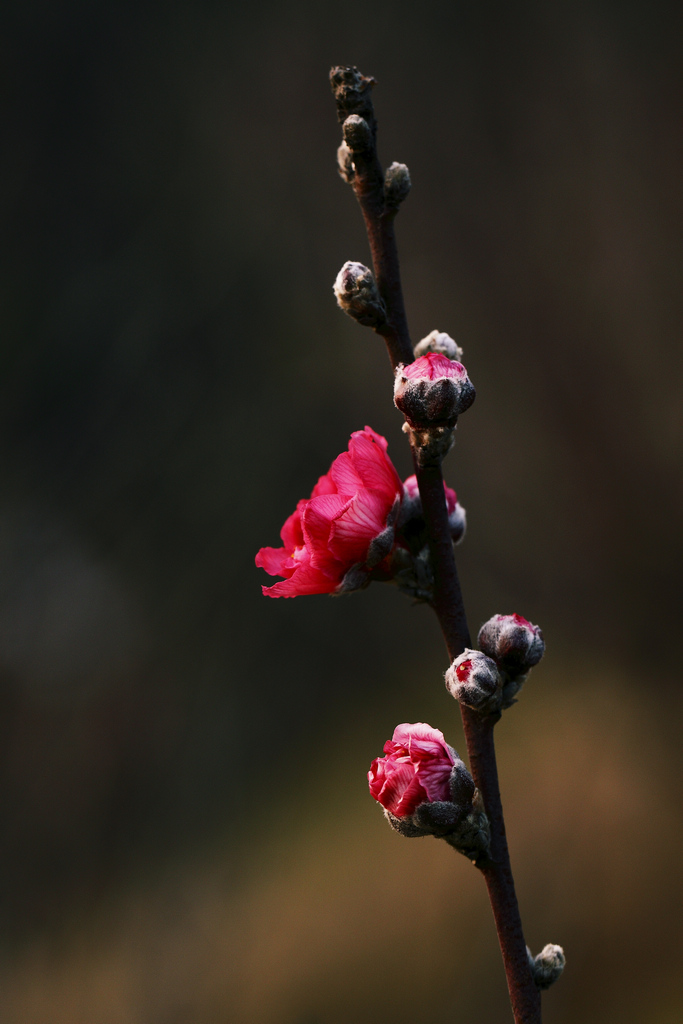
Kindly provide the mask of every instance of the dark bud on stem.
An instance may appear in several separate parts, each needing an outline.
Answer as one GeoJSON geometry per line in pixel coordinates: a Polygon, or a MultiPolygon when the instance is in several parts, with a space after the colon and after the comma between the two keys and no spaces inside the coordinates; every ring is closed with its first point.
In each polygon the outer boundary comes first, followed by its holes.
{"type": "Polygon", "coordinates": [[[484,624],[479,631],[478,642],[480,649],[497,663],[502,670],[513,676],[517,676],[527,672],[541,660],[545,647],[542,633],[539,627],[517,614],[495,615],[484,624]]]}
{"type": "Polygon", "coordinates": [[[333,286],[338,305],[346,313],[361,324],[379,330],[386,322],[386,310],[378,291],[374,278],[370,269],[358,262],[349,261],[342,267],[333,286]]]}
{"type": "Polygon", "coordinates": [[[339,120],[342,124],[349,115],[355,114],[366,119],[374,119],[371,95],[371,90],[375,82],[374,78],[362,75],[355,66],[336,66],[330,70],[330,82],[337,106],[339,120]]]}
{"type": "Polygon", "coordinates": [[[388,168],[385,173],[384,192],[386,206],[391,209],[397,209],[410,192],[411,186],[411,180],[408,168],[405,164],[394,162],[388,168]]]}
{"type": "Polygon", "coordinates": [[[481,652],[467,649],[454,661],[445,674],[446,687],[454,698],[460,703],[482,714],[499,713],[501,704],[503,680],[494,661],[481,652]]]}
{"type": "Polygon", "coordinates": [[[397,407],[404,415],[409,426],[415,430],[424,430],[433,427],[453,427],[459,414],[467,410],[474,401],[475,393],[464,366],[439,354],[429,353],[406,365],[400,364],[396,372],[394,392],[394,400],[397,407]]]}
{"type": "Polygon", "coordinates": [[[367,151],[372,146],[372,137],[370,129],[367,122],[361,117],[357,115],[351,115],[343,122],[343,129],[344,141],[352,153],[358,153],[367,151]]]}

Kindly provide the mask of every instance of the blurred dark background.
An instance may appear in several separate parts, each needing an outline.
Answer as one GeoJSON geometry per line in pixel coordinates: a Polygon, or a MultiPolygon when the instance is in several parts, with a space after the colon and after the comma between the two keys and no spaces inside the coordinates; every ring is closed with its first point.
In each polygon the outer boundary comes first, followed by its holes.
{"type": "Polygon", "coordinates": [[[545,1001],[548,1024],[678,1024],[683,1016],[680,976],[682,713],[680,685],[682,265],[681,7],[661,2],[366,3],[78,2],[26,2],[7,12],[1,48],[2,184],[0,503],[0,1017],[7,1024],[369,1024],[385,1020],[489,1024],[511,1018],[482,880],[443,843],[410,843],[392,835],[366,791],[365,771],[399,721],[429,720],[463,749],[457,710],[441,684],[445,655],[432,613],[382,585],[347,599],[264,600],[252,559],[364,423],[386,434],[399,473],[410,473],[408,451],[391,398],[389,366],[380,341],[337,311],[330,286],[345,259],[369,260],[360,216],[334,165],[339,132],[326,75],[331,63],[354,63],[374,77],[382,159],[408,162],[414,186],[397,224],[413,340],[438,327],[458,339],[479,394],[445,469],[470,517],[459,560],[472,628],[495,612],[518,611],[543,626],[549,654],[499,729],[501,773],[514,863],[530,945],[562,942],[570,966],[545,1001]]]}

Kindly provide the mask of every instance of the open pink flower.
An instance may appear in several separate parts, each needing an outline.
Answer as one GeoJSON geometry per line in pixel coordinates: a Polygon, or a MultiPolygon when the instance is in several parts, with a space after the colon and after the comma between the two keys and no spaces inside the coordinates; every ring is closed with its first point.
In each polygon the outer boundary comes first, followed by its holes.
{"type": "Polygon", "coordinates": [[[327,473],[319,479],[309,499],[300,500],[295,511],[286,521],[281,532],[283,548],[261,548],[256,557],[256,564],[271,574],[285,577],[283,581],[261,589],[269,597],[291,597],[307,594],[332,593],[341,589],[351,589],[367,580],[367,573],[390,553],[394,543],[394,525],[401,503],[403,487],[392,463],[386,453],[386,439],[367,427],[352,434],[347,451],[336,458],[327,473]],[[343,580],[352,568],[358,571],[351,579],[343,580]]]}
{"type": "Polygon", "coordinates": [[[451,800],[449,781],[456,758],[455,752],[445,741],[443,734],[425,723],[404,724],[396,727],[392,739],[384,744],[385,757],[375,759],[368,774],[370,793],[390,813],[399,818],[411,815],[420,804],[426,802],[451,800]]]}

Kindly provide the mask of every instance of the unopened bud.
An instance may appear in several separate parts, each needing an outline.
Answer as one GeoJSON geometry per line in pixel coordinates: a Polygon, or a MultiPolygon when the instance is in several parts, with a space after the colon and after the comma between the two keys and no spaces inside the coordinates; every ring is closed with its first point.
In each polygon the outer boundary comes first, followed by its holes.
{"type": "MultiPolygon", "coordinates": [[[[411,543],[415,537],[420,544],[427,542],[422,505],[416,475],[412,475],[403,482],[403,501],[398,523],[399,528],[402,532],[403,538],[411,549],[415,546],[411,543]]],[[[448,514],[449,526],[453,543],[457,544],[463,539],[466,528],[466,510],[458,503],[457,493],[444,482],[444,493],[448,514]]]]}
{"type": "Polygon", "coordinates": [[[371,96],[371,89],[375,82],[374,78],[362,75],[355,66],[336,66],[330,70],[330,82],[337,105],[339,119],[342,123],[351,114],[357,114],[367,119],[373,117],[373,110],[371,96]]]}
{"type": "Polygon", "coordinates": [[[478,643],[481,650],[498,664],[500,668],[512,676],[516,676],[526,673],[541,660],[545,649],[542,633],[539,627],[517,614],[495,615],[482,626],[479,632],[478,643]]]}
{"type": "Polygon", "coordinates": [[[467,410],[475,399],[475,391],[462,364],[438,354],[428,353],[407,365],[399,364],[396,371],[394,393],[395,404],[404,415],[412,430],[423,430],[433,427],[453,427],[459,414],[467,410]]]}
{"type": "Polygon", "coordinates": [[[341,269],[334,283],[334,291],[339,307],[361,324],[375,328],[382,326],[386,321],[386,310],[378,291],[372,272],[361,263],[348,261],[341,269]]]}
{"type": "Polygon", "coordinates": [[[454,361],[462,362],[463,354],[463,349],[446,333],[434,330],[419,342],[414,349],[414,354],[416,359],[430,352],[441,354],[454,361]]]}
{"type": "Polygon", "coordinates": [[[353,162],[353,156],[351,151],[345,141],[342,142],[337,151],[337,160],[339,173],[343,180],[351,185],[355,175],[355,170],[353,162]]]}
{"type": "Polygon", "coordinates": [[[454,544],[458,544],[463,540],[466,530],[466,511],[458,502],[456,493],[450,488],[445,487],[448,511],[448,517],[450,533],[454,544]]]}
{"type": "Polygon", "coordinates": [[[495,662],[481,652],[466,648],[460,656],[455,659],[445,674],[446,687],[454,698],[464,705],[476,711],[486,714],[499,711],[502,691],[502,680],[495,662]]]}
{"type": "Polygon", "coordinates": [[[346,118],[343,124],[343,130],[344,140],[349,148],[353,152],[361,152],[366,150],[371,147],[372,137],[368,122],[363,118],[354,114],[346,118]]]}
{"type": "Polygon", "coordinates": [[[411,188],[411,180],[409,170],[405,164],[394,162],[386,169],[384,187],[385,203],[390,207],[397,208],[407,196],[411,188]]]}
{"type": "Polygon", "coordinates": [[[540,989],[547,989],[560,977],[564,969],[566,961],[565,955],[562,947],[555,944],[547,944],[535,958],[527,947],[528,960],[535,984],[540,989]]]}

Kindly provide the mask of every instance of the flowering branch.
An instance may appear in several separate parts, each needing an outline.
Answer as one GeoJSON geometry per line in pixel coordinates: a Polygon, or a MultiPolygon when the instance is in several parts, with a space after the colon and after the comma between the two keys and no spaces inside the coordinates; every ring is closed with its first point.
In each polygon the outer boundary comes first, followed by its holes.
{"type": "Polygon", "coordinates": [[[364,215],[375,273],[357,261],[344,264],[333,286],[340,308],[384,338],[394,372],[394,403],[404,416],[416,473],[402,483],[387,453],[387,440],[367,426],[352,433],[347,451],[339,455],[282,526],[280,548],[261,548],[255,564],[283,579],[262,591],[271,598],[348,593],[364,589],[372,581],[392,581],[404,592],[434,606],[452,663],[445,674],[446,687],[460,705],[471,773],[440,731],[425,723],[400,724],[368,772],[369,787],[393,829],[406,838],[432,836],[442,839],[475,863],[485,878],[500,944],[516,1024],[541,1024],[540,993],[558,978],[565,964],[561,946],[548,945],[534,958],[525,945],[506,840],[493,737],[494,724],[514,702],[530,670],[544,654],[542,632],[520,615],[495,615],[483,626],[478,635],[479,651],[472,648],[453,549],[465,533],[466,513],[443,478],[441,463],[453,444],[457,419],[475,400],[475,390],[461,361],[463,352],[449,336],[435,330],[412,349],[404,307],[394,229],[394,218],[411,185],[406,165],[393,163],[383,176],[376,149],[377,126],[370,95],[374,81],[351,67],[335,67],[330,74],[344,136],[337,154],[340,174],[354,189],[364,215]]]}
{"type": "MultiPolygon", "coordinates": [[[[350,67],[335,67],[329,74],[337,105],[339,119],[344,127],[344,140],[339,154],[340,170],[353,187],[364,216],[379,293],[386,308],[387,329],[383,331],[393,368],[413,362],[404,306],[393,221],[398,206],[387,212],[384,196],[384,182],[376,149],[376,124],[370,93],[374,81],[350,67]],[[362,117],[368,130],[358,129],[362,117]]],[[[508,851],[492,730],[500,714],[483,716],[461,703],[465,736],[473,779],[482,796],[490,826],[490,857],[479,865],[485,878],[498,934],[516,1024],[541,1024],[540,996],[524,938],[508,851]]],[[[421,457],[420,446],[413,444],[415,469],[426,527],[434,581],[432,603],[440,623],[451,661],[455,661],[471,644],[448,520],[441,463],[443,452],[421,457]]]]}

